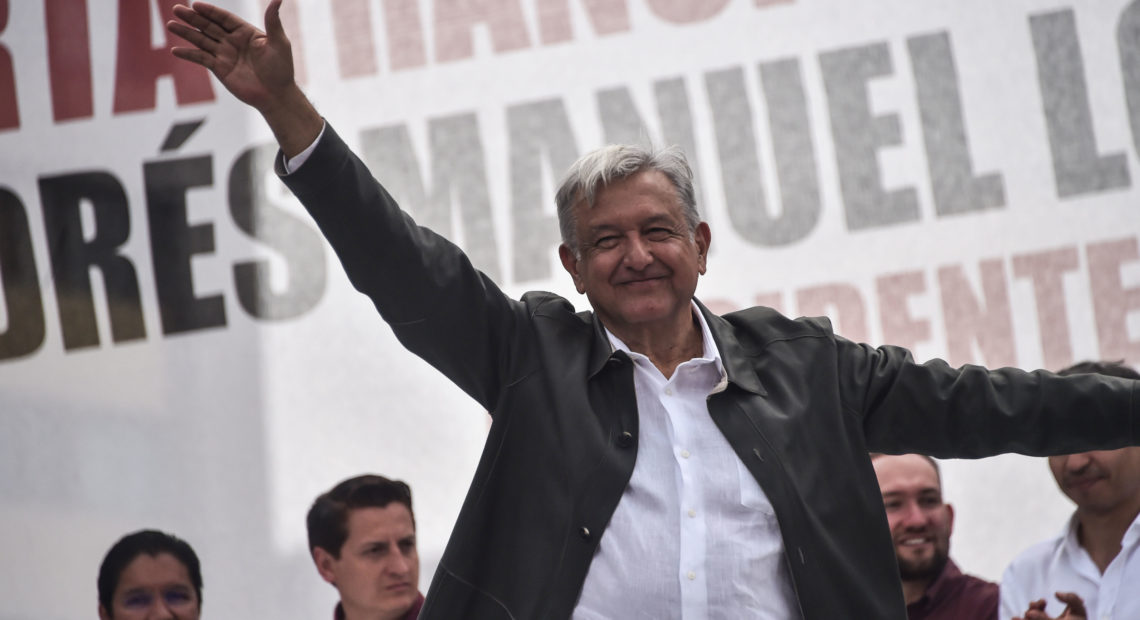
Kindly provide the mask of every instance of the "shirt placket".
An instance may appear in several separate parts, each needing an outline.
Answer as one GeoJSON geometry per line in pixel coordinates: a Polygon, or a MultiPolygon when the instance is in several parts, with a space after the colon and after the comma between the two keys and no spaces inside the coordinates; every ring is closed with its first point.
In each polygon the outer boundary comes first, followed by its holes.
{"type": "Polygon", "coordinates": [[[685,390],[692,389],[682,379],[694,370],[694,363],[686,362],[677,368],[672,378],[664,384],[660,396],[674,431],[673,451],[680,475],[678,492],[680,533],[679,574],[683,618],[697,620],[707,617],[708,601],[706,550],[707,515],[700,473],[708,465],[706,457],[698,448],[697,428],[692,419],[697,412],[692,411],[685,390]]]}

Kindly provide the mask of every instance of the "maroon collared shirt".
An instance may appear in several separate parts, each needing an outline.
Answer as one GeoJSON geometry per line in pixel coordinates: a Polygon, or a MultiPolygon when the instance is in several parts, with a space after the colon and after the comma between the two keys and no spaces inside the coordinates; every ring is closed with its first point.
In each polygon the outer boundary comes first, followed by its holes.
{"type": "MultiPolygon", "coordinates": [[[[419,593],[414,603],[408,611],[400,620],[417,620],[425,599],[422,593],[419,593]]],[[[346,616],[342,606],[339,601],[334,611],[334,620],[345,620],[346,616]]]]}
{"type": "Polygon", "coordinates": [[[908,620],[994,620],[998,617],[999,597],[999,585],[979,578],[963,574],[952,561],[948,561],[942,572],[927,589],[923,597],[907,606],[908,620]]]}

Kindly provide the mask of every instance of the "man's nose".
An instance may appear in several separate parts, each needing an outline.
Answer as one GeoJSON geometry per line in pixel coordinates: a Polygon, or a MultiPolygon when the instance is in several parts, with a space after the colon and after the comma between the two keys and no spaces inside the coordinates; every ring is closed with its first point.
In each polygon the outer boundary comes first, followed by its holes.
{"type": "Polygon", "coordinates": [[[901,509],[901,522],[903,526],[910,528],[920,528],[926,525],[928,518],[927,512],[920,507],[916,502],[907,502],[901,509]]]}
{"type": "Polygon", "coordinates": [[[645,240],[638,235],[631,235],[626,245],[626,251],[623,258],[626,266],[636,270],[642,269],[649,265],[653,260],[653,256],[648,244],[645,240]]]}
{"type": "Polygon", "coordinates": [[[1091,459],[1088,454],[1082,453],[1067,455],[1064,465],[1066,471],[1073,473],[1081,473],[1090,465],[1091,459]]]}
{"type": "Polygon", "coordinates": [[[160,596],[152,608],[151,612],[147,617],[148,620],[174,620],[177,618],[166,602],[160,596]]]}
{"type": "Polygon", "coordinates": [[[394,574],[404,575],[410,572],[411,560],[402,553],[393,554],[388,566],[389,571],[394,574]]]}

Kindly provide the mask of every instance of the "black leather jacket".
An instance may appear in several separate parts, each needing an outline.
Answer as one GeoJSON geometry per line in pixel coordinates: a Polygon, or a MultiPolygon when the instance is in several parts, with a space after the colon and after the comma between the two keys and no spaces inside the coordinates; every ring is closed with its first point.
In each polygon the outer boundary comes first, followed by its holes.
{"type": "MultiPolygon", "coordinates": [[[[368,296],[405,346],[432,364],[492,413],[493,423],[468,495],[428,593],[421,619],[569,618],[600,540],[631,475],[638,446],[638,420],[630,360],[612,349],[593,313],[575,311],[569,301],[549,293],[528,293],[520,300],[509,299],[450,242],[414,223],[395,203],[329,126],[308,163],[283,179],[307,207],[340,258],[353,285],[368,296]]],[[[903,348],[858,345],[835,335],[826,319],[788,319],[767,308],[754,308],[719,317],[701,306],[726,367],[728,388],[708,398],[709,413],[774,505],[802,617],[812,620],[906,618],[893,549],[868,451],[974,458],[1014,451],[1032,455],[1134,445],[1140,434],[1132,382],[1097,376],[1058,377],[1049,373],[972,367],[953,369],[940,360],[917,365],[903,348]]]]}

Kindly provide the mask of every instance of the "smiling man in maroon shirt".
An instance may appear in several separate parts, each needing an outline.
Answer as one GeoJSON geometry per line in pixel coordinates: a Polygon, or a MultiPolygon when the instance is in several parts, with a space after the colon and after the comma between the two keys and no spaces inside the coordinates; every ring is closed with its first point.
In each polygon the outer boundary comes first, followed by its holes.
{"type": "Polygon", "coordinates": [[[369,474],[345,480],[317,498],[308,514],[307,523],[310,551],[321,577],[338,589],[341,599],[334,613],[335,620],[416,620],[425,598],[418,591],[419,567],[410,489],[404,482],[369,474]]]}
{"type": "Polygon", "coordinates": [[[949,540],[953,527],[954,508],[943,501],[939,468],[936,462],[929,457],[913,454],[895,456],[876,454],[871,458],[880,486],[898,562],[909,620],[997,619],[999,585],[963,574],[949,558],[949,540]]]}

